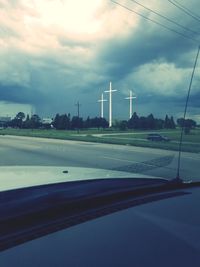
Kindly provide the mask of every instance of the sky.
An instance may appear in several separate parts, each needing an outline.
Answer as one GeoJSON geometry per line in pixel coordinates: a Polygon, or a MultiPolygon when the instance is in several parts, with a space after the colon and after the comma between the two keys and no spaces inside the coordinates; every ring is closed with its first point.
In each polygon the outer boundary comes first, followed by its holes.
{"type": "MultiPolygon", "coordinates": [[[[19,110],[28,113],[36,113],[43,117],[53,117],[57,113],[70,113],[72,117],[78,113],[76,103],[80,101],[80,115],[86,118],[100,115],[100,104],[97,102],[103,92],[108,89],[110,80],[117,91],[113,93],[113,119],[129,119],[129,101],[125,99],[131,89],[137,98],[133,100],[133,110],[141,116],[153,113],[156,117],[164,118],[165,114],[172,115],[176,118],[183,116],[184,106],[188,88],[200,39],[200,19],[197,12],[200,8],[200,0],[169,0],[140,0],[136,1],[128,0],[115,0],[116,3],[108,0],[0,0],[0,116],[14,116],[19,110]],[[179,3],[188,9],[190,15],[185,13],[173,3],[179,3]],[[156,15],[150,9],[166,17],[167,20],[156,15]],[[151,20],[147,20],[133,12],[137,12],[151,20]],[[161,26],[152,22],[154,21],[163,25],[161,26]],[[175,25],[169,19],[175,21],[175,25]]],[[[199,57],[192,85],[188,109],[188,116],[200,122],[200,59],[199,57]]],[[[104,102],[104,116],[108,118],[108,102],[104,102]]],[[[108,100],[108,94],[104,93],[104,97],[108,100]]]]}

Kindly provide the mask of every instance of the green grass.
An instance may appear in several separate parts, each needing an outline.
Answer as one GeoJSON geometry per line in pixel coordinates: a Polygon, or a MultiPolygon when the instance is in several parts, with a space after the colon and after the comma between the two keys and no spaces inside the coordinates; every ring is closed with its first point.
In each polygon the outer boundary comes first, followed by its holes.
{"type": "MultiPolygon", "coordinates": [[[[130,131],[124,132],[114,131],[109,129],[103,130],[92,129],[88,130],[82,130],[78,133],[74,131],[56,130],[30,129],[0,129],[0,135],[7,135],[26,136],[35,137],[50,138],[66,140],[75,140],[79,141],[92,142],[112,144],[126,145],[135,146],[155,148],[171,150],[177,151],[179,144],[175,142],[157,142],[137,140],[137,138],[141,138],[145,139],[149,131],[130,131]],[[93,136],[93,134],[107,134],[104,136],[93,136]],[[109,133],[115,133],[118,135],[112,135],[109,133]],[[130,134],[123,134],[128,133],[130,134]]],[[[190,135],[184,135],[184,142],[192,142],[190,143],[183,143],[182,150],[188,152],[200,152],[200,128],[192,131],[190,135]]],[[[168,137],[175,141],[178,141],[180,136],[180,130],[161,130],[163,131],[156,131],[168,137]]]]}
{"type": "MultiPolygon", "coordinates": [[[[144,131],[142,132],[138,132],[126,134],[113,135],[106,134],[106,137],[109,138],[113,138],[126,139],[128,140],[133,138],[137,138],[146,139],[147,136],[149,131],[144,131]]],[[[192,130],[190,134],[186,135],[184,133],[183,138],[183,142],[188,142],[199,143],[200,145],[200,129],[194,129],[196,130],[192,130]]],[[[153,132],[159,132],[161,135],[169,137],[171,140],[175,141],[179,141],[180,139],[180,130],[165,130],[167,131],[161,130],[163,131],[150,131],[153,132]]]]}
{"type": "MultiPolygon", "coordinates": [[[[169,142],[161,142],[143,141],[137,140],[133,138],[132,140],[130,139],[121,139],[113,137],[111,138],[101,137],[100,139],[99,137],[99,142],[106,143],[118,144],[136,146],[143,147],[156,148],[170,150],[178,151],[179,147],[178,141],[177,143],[169,142]]],[[[197,153],[200,152],[200,144],[192,143],[191,144],[187,143],[183,143],[182,147],[182,151],[189,152],[197,153]]]]}

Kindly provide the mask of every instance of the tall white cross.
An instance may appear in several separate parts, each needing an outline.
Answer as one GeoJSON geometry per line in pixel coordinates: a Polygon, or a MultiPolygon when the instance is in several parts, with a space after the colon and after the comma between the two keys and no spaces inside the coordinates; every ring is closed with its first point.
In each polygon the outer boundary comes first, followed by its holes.
{"type": "Polygon", "coordinates": [[[131,100],[130,101],[130,105],[129,118],[131,118],[133,113],[132,110],[132,99],[135,99],[136,97],[137,96],[133,96],[132,91],[131,89],[130,92],[129,97],[124,98],[127,99],[131,100]]]}
{"type": "Polygon", "coordinates": [[[118,90],[112,90],[112,84],[110,81],[110,86],[108,91],[104,91],[104,92],[109,93],[109,127],[112,127],[112,92],[116,91],[118,90]]]}
{"type": "Polygon", "coordinates": [[[101,103],[101,118],[105,117],[104,116],[104,102],[107,101],[107,100],[103,98],[103,92],[101,95],[101,99],[100,99],[97,101],[101,103]]]}

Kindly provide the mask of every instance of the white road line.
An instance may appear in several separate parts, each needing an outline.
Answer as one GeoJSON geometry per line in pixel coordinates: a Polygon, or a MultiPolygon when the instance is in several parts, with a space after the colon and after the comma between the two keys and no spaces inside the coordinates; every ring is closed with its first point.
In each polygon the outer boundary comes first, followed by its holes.
{"type": "Polygon", "coordinates": [[[137,161],[133,161],[122,159],[110,157],[101,157],[101,158],[114,160],[119,161],[133,163],[139,163],[137,161]]]}
{"type": "Polygon", "coordinates": [[[200,162],[200,158],[189,157],[187,156],[181,156],[185,159],[188,159],[195,160],[200,162]]]}

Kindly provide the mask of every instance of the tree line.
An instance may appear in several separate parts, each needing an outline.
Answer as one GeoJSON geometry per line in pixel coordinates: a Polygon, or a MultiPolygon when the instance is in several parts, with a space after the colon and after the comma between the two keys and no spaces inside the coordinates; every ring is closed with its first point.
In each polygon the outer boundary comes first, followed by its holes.
{"type": "Polygon", "coordinates": [[[63,115],[56,114],[56,115],[52,123],[53,127],[59,130],[81,129],[94,128],[108,128],[108,124],[109,125],[106,119],[105,118],[95,117],[93,118],[87,117],[87,119],[85,120],[81,117],[76,116],[70,117],[70,114],[61,114],[63,115]]]}
{"type": "Polygon", "coordinates": [[[151,114],[146,117],[144,116],[138,116],[136,112],[135,111],[131,118],[127,121],[125,120],[116,122],[116,128],[118,128],[122,130],[131,129],[151,130],[164,129],[174,129],[178,126],[184,129],[185,134],[189,133],[191,129],[196,128],[197,124],[194,120],[190,119],[178,118],[175,124],[173,116],[169,117],[170,116],[166,115],[164,120],[156,118],[151,114]]]}
{"type": "MultiPolygon", "coordinates": [[[[88,117],[84,121],[83,117],[73,116],[72,119],[70,114],[56,114],[52,121],[48,123],[44,123],[40,117],[36,114],[29,116],[30,115],[25,116],[24,112],[19,112],[6,126],[17,128],[32,129],[36,129],[40,128],[47,129],[54,128],[58,130],[70,130],[79,129],[98,128],[98,129],[102,128],[104,129],[109,127],[108,121],[104,118],[96,117],[92,118],[88,117]]],[[[133,129],[149,130],[164,129],[175,129],[177,125],[180,127],[184,127],[185,133],[189,133],[191,129],[196,127],[196,123],[194,120],[188,119],[185,120],[182,118],[177,119],[177,123],[174,122],[173,116],[166,115],[164,119],[160,119],[156,118],[151,114],[147,116],[139,116],[135,111],[132,116],[129,120],[122,120],[120,121],[116,120],[113,125],[113,129],[114,128],[122,130],[133,129]]]]}
{"type": "Polygon", "coordinates": [[[29,115],[25,116],[24,112],[20,112],[15,116],[16,117],[9,122],[8,122],[6,126],[9,127],[17,128],[30,129],[36,129],[40,128],[47,129],[54,128],[58,130],[70,130],[88,128],[108,128],[108,123],[106,119],[97,117],[93,118],[88,117],[85,121],[82,117],[74,116],[71,118],[70,114],[56,114],[55,118],[53,118],[51,122],[47,123],[42,121],[42,119],[36,114],[35,114],[30,117],[29,115]]]}
{"type": "Polygon", "coordinates": [[[169,129],[175,129],[176,127],[176,125],[174,121],[173,116],[169,117],[167,114],[164,120],[162,119],[158,119],[153,116],[153,114],[151,114],[145,117],[146,116],[138,116],[136,112],[134,112],[132,116],[128,121],[124,120],[119,122],[118,124],[118,128],[122,129],[120,130],[131,129],[141,129],[145,130],[150,129],[164,129],[162,128],[169,129]]]}

